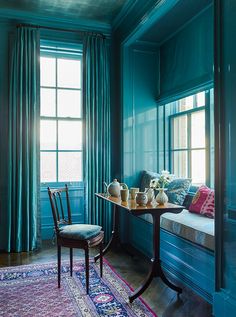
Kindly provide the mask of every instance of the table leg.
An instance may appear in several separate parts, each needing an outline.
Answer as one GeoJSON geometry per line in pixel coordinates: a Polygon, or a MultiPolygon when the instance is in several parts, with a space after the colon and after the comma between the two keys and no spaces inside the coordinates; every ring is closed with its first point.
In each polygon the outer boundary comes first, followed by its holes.
{"type": "Polygon", "coordinates": [[[152,259],[152,265],[147,277],[142,285],[137,289],[134,292],[129,298],[130,303],[131,303],[146,290],[149,286],[152,280],[156,275],[157,267],[157,262],[152,259]]]}
{"type": "Polygon", "coordinates": [[[161,267],[160,254],[160,214],[156,214],[156,215],[152,214],[153,220],[153,256],[155,256],[151,259],[152,265],[147,277],[142,285],[136,290],[134,292],[129,298],[130,303],[139,296],[147,289],[151,282],[154,277],[160,277],[164,283],[172,289],[181,294],[182,290],[182,289],[176,286],[169,281],[164,274],[161,267]]]}
{"type": "MultiPolygon", "coordinates": [[[[113,228],[111,237],[108,243],[104,249],[103,248],[102,254],[105,255],[110,249],[112,245],[117,244],[118,244],[120,240],[119,237],[118,229],[119,223],[119,213],[118,208],[115,204],[113,207],[113,228]]],[[[100,254],[99,252],[96,256],[95,254],[94,260],[95,262],[100,258],[100,254]]]]}
{"type": "Polygon", "coordinates": [[[179,294],[182,293],[182,289],[179,287],[175,285],[168,280],[164,274],[162,270],[161,265],[159,267],[159,275],[163,282],[169,287],[175,291],[179,294]]]}

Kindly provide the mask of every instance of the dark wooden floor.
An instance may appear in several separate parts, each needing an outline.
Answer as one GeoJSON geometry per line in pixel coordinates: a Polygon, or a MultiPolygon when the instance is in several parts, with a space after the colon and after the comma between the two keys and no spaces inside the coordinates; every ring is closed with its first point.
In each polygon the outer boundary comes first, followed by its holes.
{"type": "MultiPolygon", "coordinates": [[[[212,308],[210,304],[205,301],[188,288],[182,285],[183,289],[183,293],[178,298],[175,292],[170,289],[157,278],[156,278],[145,292],[142,297],[156,313],[160,317],[212,317],[212,308]]],[[[112,250],[106,256],[106,258],[123,278],[134,288],[138,287],[144,279],[148,270],[148,264],[146,259],[139,255],[130,256],[125,252],[121,250],[112,250]]],[[[29,252],[31,253],[12,254],[0,253],[0,267],[17,265],[35,263],[43,263],[52,261],[56,261],[56,247],[51,244],[51,242],[44,242],[41,251],[29,252]]],[[[69,254],[68,249],[63,249],[62,254],[62,259],[69,259],[69,254]]],[[[75,249],[74,256],[84,256],[82,251],[75,249]]],[[[95,250],[91,250],[91,256],[94,254],[95,250]]],[[[177,285],[181,285],[178,282],[177,285]]]]}

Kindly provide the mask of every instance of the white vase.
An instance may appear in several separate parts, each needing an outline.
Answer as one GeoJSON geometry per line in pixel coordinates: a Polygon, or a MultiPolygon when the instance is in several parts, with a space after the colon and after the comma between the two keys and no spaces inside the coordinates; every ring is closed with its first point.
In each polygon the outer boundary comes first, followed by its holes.
{"type": "Polygon", "coordinates": [[[148,204],[151,204],[155,196],[154,195],[154,190],[151,188],[145,188],[145,193],[147,194],[148,200],[148,204]]]}
{"type": "Polygon", "coordinates": [[[168,197],[165,192],[165,189],[164,188],[160,188],[158,189],[159,191],[156,197],[156,201],[159,205],[163,205],[168,202],[168,197]]]}

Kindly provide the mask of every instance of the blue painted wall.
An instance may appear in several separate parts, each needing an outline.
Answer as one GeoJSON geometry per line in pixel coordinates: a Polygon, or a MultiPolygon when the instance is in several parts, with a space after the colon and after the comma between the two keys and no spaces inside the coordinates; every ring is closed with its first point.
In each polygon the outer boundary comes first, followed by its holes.
{"type": "Polygon", "coordinates": [[[145,169],[152,170],[156,170],[158,165],[157,148],[157,110],[155,100],[159,82],[159,50],[156,48],[135,45],[124,49],[124,53],[123,76],[124,80],[123,85],[123,102],[124,106],[123,111],[123,177],[128,186],[138,184],[141,170],[145,169]]]}

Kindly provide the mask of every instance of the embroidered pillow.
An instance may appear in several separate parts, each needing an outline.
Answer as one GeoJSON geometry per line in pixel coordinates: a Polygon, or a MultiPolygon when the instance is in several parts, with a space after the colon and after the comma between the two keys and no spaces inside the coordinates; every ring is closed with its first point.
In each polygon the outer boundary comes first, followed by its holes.
{"type": "Polygon", "coordinates": [[[214,200],[214,190],[211,189],[204,185],[202,185],[199,189],[195,195],[189,208],[190,213],[191,212],[198,213],[210,218],[214,218],[215,207],[214,200]]]}
{"type": "Polygon", "coordinates": [[[160,174],[153,172],[149,171],[145,171],[145,169],[142,173],[140,187],[142,192],[143,190],[144,192],[145,188],[149,188],[150,184],[150,182],[152,179],[159,178],[160,176],[160,174]]]}
{"type": "Polygon", "coordinates": [[[183,203],[187,194],[191,183],[191,179],[179,178],[177,178],[175,179],[169,183],[166,194],[167,194],[170,203],[171,203],[179,205],[183,205],[183,203]]]}

